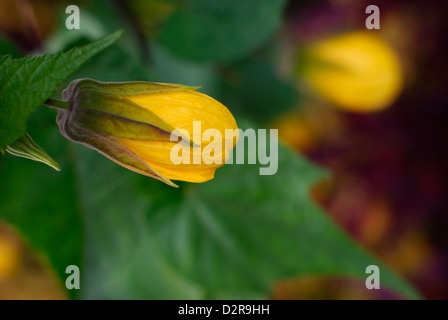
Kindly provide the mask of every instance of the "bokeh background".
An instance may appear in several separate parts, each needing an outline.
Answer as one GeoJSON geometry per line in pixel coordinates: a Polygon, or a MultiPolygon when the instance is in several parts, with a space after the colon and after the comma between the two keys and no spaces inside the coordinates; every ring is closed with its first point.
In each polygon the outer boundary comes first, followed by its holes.
{"type": "MultiPolygon", "coordinates": [[[[223,168],[223,173],[200,189],[182,183],[179,192],[116,167],[93,152],[64,141],[55,128],[53,110],[40,109],[29,122],[29,133],[64,167],[61,175],[42,165],[7,155],[0,158],[0,299],[129,298],[196,298],[347,299],[406,298],[405,290],[365,290],[362,270],[342,272],[369,260],[358,253],[359,247],[413,286],[424,299],[448,299],[447,142],[446,46],[447,14],[442,1],[368,1],[344,0],[322,1],[245,1],[157,0],[105,1],[0,0],[0,53],[21,56],[57,52],[98,39],[121,28],[127,31],[118,44],[99,54],[70,78],[89,77],[105,81],[146,80],[204,86],[201,90],[220,100],[232,111],[241,127],[278,128],[280,140],[289,150],[281,149],[279,172],[274,181],[255,178],[258,168],[223,168]],[[61,265],[80,264],[87,275],[83,275],[87,293],[66,293],[61,265]],[[70,4],[77,4],[81,11],[81,30],[65,29],[65,7],[70,4]],[[367,30],[365,26],[367,4],[380,7],[380,30],[367,30]],[[331,246],[334,224],[357,243],[352,249],[345,239],[331,246]],[[294,245],[275,237],[285,231],[302,234],[297,239],[301,254],[297,256],[294,245]],[[332,264],[332,255],[359,262],[349,266],[332,264]],[[310,211],[308,218],[287,216],[300,211],[310,211]],[[227,271],[223,251],[231,257],[227,271]],[[199,212],[191,218],[189,203],[199,212]],[[314,218],[315,204],[323,218],[314,218]],[[239,219],[243,207],[251,214],[239,219]],[[258,221],[258,212],[263,212],[264,225],[258,221]],[[281,211],[284,219],[281,225],[276,220],[281,211]],[[313,236],[326,241],[310,243],[313,236]],[[279,270],[272,271],[279,255],[279,270]],[[314,165],[326,169],[325,176],[314,165]],[[231,268],[240,268],[236,277],[231,268]],[[308,266],[303,259],[312,256],[308,266]],[[139,252],[129,259],[128,252],[139,252]]],[[[70,79],[56,91],[61,92],[70,79]]]]}

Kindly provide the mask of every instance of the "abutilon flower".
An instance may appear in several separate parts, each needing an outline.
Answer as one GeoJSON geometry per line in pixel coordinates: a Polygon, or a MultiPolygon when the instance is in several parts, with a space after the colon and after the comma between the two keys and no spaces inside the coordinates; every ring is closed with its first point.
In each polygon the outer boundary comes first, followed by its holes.
{"type": "Polygon", "coordinates": [[[356,112],[373,112],[385,109],[391,105],[402,91],[404,80],[403,69],[398,55],[388,43],[375,33],[368,31],[356,31],[316,42],[305,50],[300,73],[315,91],[332,103],[344,110],[356,112]]]}
{"type": "Polygon", "coordinates": [[[66,138],[82,144],[99,152],[122,166],[134,171],[160,180],[172,186],[176,186],[170,179],[194,182],[204,182],[213,178],[216,169],[225,163],[238,138],[238,129],[234,118],[226,107],[211,97],[195,91],[196,88],[181,85],[144,82],[101,83],[87,78],[73,81],[63,93],[63,99],[68,105],[68,109],[60,106],[65,102],[60,102],[57,122],[61,132],[66,138]],[[180,145],[192,152],[186,155],[188,161],[176,164],[171,159],[173,148],[180,145]],[[203,142],[202,136],[209,128],[218,133],[211,142],[203,142]],[[234,136],[225,138],[226,129],[236,132],[234,136]],[[196,154],[205,161],[193,161],[196,154]],[[221,161],[207,161],[206,157],[221,161]],[[211,145],[213,152],[209,153],[211,145]],[[193,131],[199,128],[200,132],[193,131]],[[209,150],[207,154],[203,151],[209,150]]]}

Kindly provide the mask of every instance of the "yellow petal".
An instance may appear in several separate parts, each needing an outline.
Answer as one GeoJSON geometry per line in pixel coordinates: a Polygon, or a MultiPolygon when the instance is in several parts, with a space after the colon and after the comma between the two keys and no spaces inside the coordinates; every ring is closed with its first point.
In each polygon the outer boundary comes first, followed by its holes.
{"type": "Polygon", "coordinates": [[[122,139],[115,139],[121,144],[133,152],[160,174],[169,179],[174,180],[178,180],[194,182],[203,182],[213,178],[215,170],[224,164],[225,160],[220,164],[213,163],[208,165],[202,162],[202,158],[200,164],[193,164],[193,148],[190,148],[190,164],[181,163],[179,164],[174,164],[171,160],[170,156],[172,148],[178,143],[176,142],[152,141],[145,141],[122,139]]]}
{"type": "Polygon", "coordinates": [[[235,120],[229,110],[219,102],[212,98],[204,94],[190,90],[185,91],[171,91],[142,95],[131,96],[126,98],[140,106],[148,109],[159,116],[163,120],[176,129],[185,129],[190,133],[190,137],[196,144],[201,145],[201,140],[193,137],[193,121],[201,121],[201,136],[204,131],[211,128],[221,130],[224,138],[224,129],[236,129],[237,127],[235,120]]]}

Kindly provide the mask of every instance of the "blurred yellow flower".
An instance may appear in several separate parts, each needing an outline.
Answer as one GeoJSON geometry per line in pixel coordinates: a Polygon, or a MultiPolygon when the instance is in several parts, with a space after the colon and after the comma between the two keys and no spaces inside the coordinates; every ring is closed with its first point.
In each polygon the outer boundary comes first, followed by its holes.
{"type": "Polygon", "coordinates": [[[372,112],[384,109],[391,105],[400,93],[403,86],[403,72],[401,64],[397,55],[393,50],[382,38],[372,31],[358,31],[317,42],[306,49],[301,69],[302,74],[312,87],[320,94],[329,101],[344,110],[358,112],[372,112]]]}
{"type": "Polygon", "coordinates": [[[21,261],[20,257],[20,253],[17,246],[7,235],[1,232],[2,231],[0,228],[0,281],[11,276],[19,269],[21,261]]]}
{"type": "Polygon", "coordinates": [[[73,81],[63,94],[64,100],[68,102],[69,107],[66,111],[61,102],[57,121],[63,135],[69,139],[83,144],[98,151],[117,163],[131,170],[160,180],[172,186],[176,186],[170,179],[194,182],[204,182],[213,178],[216,169],[224,164],[238,139],[237,135],[226,143],[225,134],[226,129],[238,132],[235,119],[225,106],[207,95],[194,91],[195,88],[180,85],[143,82],[102,83],[88,79],[73,81]],[[182,143],[186,144],[186,148],[193,151],[187,156],[192,158],[199,153],[200,162],[192,161],[188,163],[174,163],[172,157],[172,149],[182,143]],[[204,132],[210,129],[218,133],[213,139],[204,138],[204,132]]]}

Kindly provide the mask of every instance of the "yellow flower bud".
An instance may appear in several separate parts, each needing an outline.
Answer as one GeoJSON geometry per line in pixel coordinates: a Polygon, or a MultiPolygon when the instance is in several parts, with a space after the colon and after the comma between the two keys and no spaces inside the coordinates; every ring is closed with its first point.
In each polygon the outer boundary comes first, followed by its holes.
{"type": "Polygon", "coordinates": [[[318,42],[306,49],[302,74],[312,87],[326,99],[342,109],[357,112],[370,112],[384,109],[391,105],[400,93],[403,86],[403,72],[398,56],[384,40],[371,31],[357,31],[318,42]]]}
{"type": "Polygon", "coordinates": [[[204,182],[213,178],[216,169],[224,164],[228,158],[230,152],[236,144],[238,136],[226,138],[225,129],[238,130],[235,120],[226,107],[207,95],[194,91],[195,88],[181,85],[141,82],[103,83],[88,79],[74,80],[63,93],[63,99],[69,103],[68,110],[60,110],[57,119],[61,133],[67,138],[96,150],[117,163],[131,170],[160,180],[172,186],[176,186],[170,179],[194,182],[204,182]],[[187,163],[174,163],[172,159],[173,148],[180,146],[187,149],[187,163]],[[204,133],[209,129],[216,133],[211,140],[204,137],[204,133]]]}

